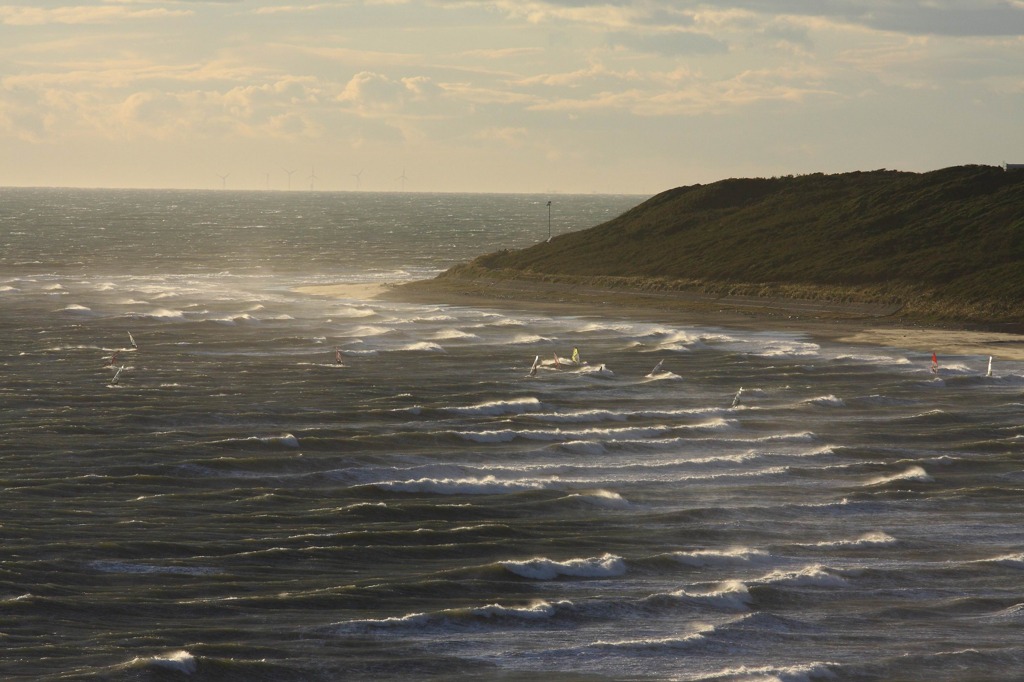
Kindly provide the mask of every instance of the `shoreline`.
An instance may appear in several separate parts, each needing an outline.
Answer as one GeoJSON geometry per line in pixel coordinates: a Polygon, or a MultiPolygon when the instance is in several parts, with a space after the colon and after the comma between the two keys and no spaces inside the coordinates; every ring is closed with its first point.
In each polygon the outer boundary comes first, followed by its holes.
{"type": "Polygon", "coordinates": [[[1024,334],[984,329],[947,327],[919,323],[899,317],[899,307],[700,294],[693,292],[647,292],[518,280],[461,280],[446,278],[391,284],[346,284],[303,287],[296,291],[318,296],[378,299],[410,303],[480,307],[530,311],[562,315],[629,318],[680,324],[707,325],[755,330],[784,331],[805,334],[813,339],[857,345],[876,345],[925,354],[991,356],[998,359],[1024,361],[1024,334]]]}

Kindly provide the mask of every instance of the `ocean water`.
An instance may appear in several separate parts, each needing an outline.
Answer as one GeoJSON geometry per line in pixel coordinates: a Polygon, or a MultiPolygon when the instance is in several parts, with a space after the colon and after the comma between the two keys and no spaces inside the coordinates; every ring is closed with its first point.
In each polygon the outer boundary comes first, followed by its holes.
{"type": "MultiPolygon", "coordinates": [[[[393,302],[359,295],[320,296],[306,286],[398,282],[423,278],[483,252],[524,246],[548,237],[547,196],[189,192],[2,189],[0,210],[0,678],[42,680],[387,680],[391,679],[600,680],[1024,680],[1024,365],[998,359],[986,377],[987,356],[940,357],[939,372],[930,372],[931,349],[829,345],[804,334],[617,319],[592,306],[571,315],[393,302]]],[[[639,203],[643,197],[558,196],[551,207],[554,233],[593,226],[639,203]]]]}

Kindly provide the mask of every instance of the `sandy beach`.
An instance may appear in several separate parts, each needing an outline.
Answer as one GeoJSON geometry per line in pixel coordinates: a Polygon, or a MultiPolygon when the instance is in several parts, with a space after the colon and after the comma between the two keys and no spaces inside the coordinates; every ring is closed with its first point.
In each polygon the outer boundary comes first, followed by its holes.
{"type": "Polygon", "coordinates": [[[336,298],[378,298],[408,302],[526,310],[565,315],[592,316],[613,316],[685,324],[699,324],[750,329],[784,330],[804,333],[813,338],[854,344],[875,345],[946,356],[992,356],[997,359],[1024,360],[1024,335],[1002,331],[920,325],[901,318],[898,308],[881,306],[749,297],[713,296],[690,292],[646,292],[615,290],[529,281],[490,280],[486,281],[442,280],[435,279],[401,284],[339,284],[297,288],[300,293],[336,298]]]}

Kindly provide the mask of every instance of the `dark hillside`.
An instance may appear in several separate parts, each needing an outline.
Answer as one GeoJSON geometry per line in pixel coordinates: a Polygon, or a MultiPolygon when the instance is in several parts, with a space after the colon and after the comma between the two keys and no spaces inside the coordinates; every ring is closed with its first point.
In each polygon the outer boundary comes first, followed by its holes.
{"type": "Polygon", "coordinates": [[[1021,321],[1024,312],[1024,174],[987,166],[964,166],[919,174],[886,170],[764,179],[730,179],[711,184],[677,188],[660,194],[607,223],[522,250],[492,253],[446,273],[448,277],[504,276],[556,276],[611,283],[617,278],[629,278],[631,286],[666,288],[756,292],[811,298],[903,301],[924,316],[1021,321]]]}

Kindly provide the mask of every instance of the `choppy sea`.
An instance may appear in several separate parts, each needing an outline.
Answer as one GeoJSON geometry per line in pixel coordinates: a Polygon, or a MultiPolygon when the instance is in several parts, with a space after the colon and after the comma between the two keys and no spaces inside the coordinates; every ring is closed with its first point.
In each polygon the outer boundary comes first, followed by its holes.
{"type": "Polygon", "coordinates": [[[941,357],[937,373],[930,371],[931,349],[830,345],[805,334],[618,319],[593,306],[568,315],[311,295],[306,286],[419,280],[481,253],[533,243],[553,233],[595,226],[640,202],[643,197],[209,192],[1,189],[0,214],[0,678],[29,680],[401,680],[412,679],[579,680],[1024,680],[1024,365],[978,355],[941,357]]]}

